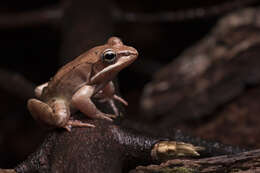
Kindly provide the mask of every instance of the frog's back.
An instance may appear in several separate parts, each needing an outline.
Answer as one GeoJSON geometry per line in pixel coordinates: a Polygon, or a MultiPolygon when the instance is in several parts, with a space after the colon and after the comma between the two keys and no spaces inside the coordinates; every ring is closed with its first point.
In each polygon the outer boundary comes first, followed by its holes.
{"type": "Polygon", "coordinates": [[[49,81],[48,86],[44,89],[42,97],[43,100],[48,100],[49,98],[58,97],[63,96],[61,97],[71,98],[74,93],[81,87],[87,83],[89,75],[91,72],[92,64],[87,61],[82,61],[83,56],[79,56],[79,57],[68,63],[59,69],[58,71],[53,78],[49,81]]]}
{"type": "Polygon", "coordinates": [[[64,76],[66,76],[70,73],[73,73],[77,75],[77,71],[76,73],[75,70],[78,70],[82,68],[87,68],[86,65],[87,64],[89,65],[89,70],[90,69],[92,65],[98,61],[97,55],[98,51],[101,47],[106,47],[104,46],[98,46],[94,48],[93,48],[88,51],[87,51],[76,58],[72,61],[68,63],[59,69],[58,71],[53,78],[52,81],[55,83],[61,82],[67,79],[64,79],[64,76]]]}
{"type": "Polygon", "coordinates": [[[44,90],[42,97],[43,100],[47,100],[54,97],[60,97],[60,96],[64,97],[71,98],[72,96],[77,90],[88,82],[92,71],[92,66],[99,61],[100,57],[99,51],[100,52],[101,52],[109,46],[107,45],[103,45],[101,46],[97,46],[93,48],[82,54],[78,57],[72,61],[60,68],[53,78],[49,81],[48,85],[44,90]]]}

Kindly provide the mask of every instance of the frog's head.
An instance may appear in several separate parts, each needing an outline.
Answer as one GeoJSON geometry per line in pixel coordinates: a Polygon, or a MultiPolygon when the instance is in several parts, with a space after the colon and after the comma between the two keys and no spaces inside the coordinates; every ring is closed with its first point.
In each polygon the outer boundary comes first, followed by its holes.
{"type": "Polygon", "coordinates": [[[91,78],[90,81],[92,84],[102,83],[103,82],[112,80],[117,74],[120,71],[132,63],[138,57],[138,53],[136,49],[132,47],[124,45],[120,39],[116,37],[112,37],[110,38],[109,38],[106,44],[101,46],[96,47],[90,50],[89,53],[93,55],[91,57],[95,56],[97,58],[93,58],[93,73],[91,78]]]}

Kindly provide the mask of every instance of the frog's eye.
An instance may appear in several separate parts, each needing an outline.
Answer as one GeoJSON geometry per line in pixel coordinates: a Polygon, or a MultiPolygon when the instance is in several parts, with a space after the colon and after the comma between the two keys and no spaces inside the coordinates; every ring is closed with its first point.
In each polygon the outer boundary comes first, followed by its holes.
{"type": "Polygon", "coordinates": [[[102,58],[102,60],[105,62],[109,63],[113,63],[116,59],[116,53],[112,50],[107,50],[103,53],[102,58]]]}

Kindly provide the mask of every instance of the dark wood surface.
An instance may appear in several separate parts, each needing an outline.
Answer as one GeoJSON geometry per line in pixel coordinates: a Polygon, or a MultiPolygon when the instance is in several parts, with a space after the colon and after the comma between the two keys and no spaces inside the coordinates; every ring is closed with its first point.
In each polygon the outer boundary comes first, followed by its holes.
{"type": "Polygon", "coordinates": [[[200,159],[191,160],[185,159],[180,159],[170,160],[160,165],[153,165],[145,167],[141,166],[138,167],[134,170],[130,171],[130,173],[146,173],[169,172],[174,172],[179,173],[183,172],[192,173],[199,173],[197,172],[204,173],[229,172],[250,173],[248,172],[256,173],[260,171],[260,161],[259,163],[260,155],[260,150],[252,150],[252,151],[240,153],[235,155],[226,155],[215,157],[200,159]]]}

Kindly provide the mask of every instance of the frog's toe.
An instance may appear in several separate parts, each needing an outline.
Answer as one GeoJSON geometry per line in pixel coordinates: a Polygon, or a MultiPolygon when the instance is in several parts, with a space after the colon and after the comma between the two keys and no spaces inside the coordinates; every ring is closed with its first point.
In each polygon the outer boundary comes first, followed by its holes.
{"type": "Polygon", "coordinates": [[[72,132],[71,131],[72,126],[67,124],[67,125],[64,126],[64,127],[68,132],[72,132]]]}
{"type": "Polygon", "coordinates": [[[151,152],[151,155],[154,159],[159,160],[166,160],[175,158],[180,157],[193,157],[200,156],[199,151],[204,150],[204,148],[203,147],[195,146],[191,144],[182,142],[170,141],[161,141],[157,143],[156,143],[153,148],[151,152]]]}
{"type": "Polygon", "coordinates": [[[107,120],[111,122],[113,122],[113,119],[107,116],[103,116],[102,119],[107,120]]]}
{"type": "Polygon", "coordinates": [[[96,126],[94,125],[89,123],[85,123],[78,120],[69,120],[65,126],[64,128],[70,132],[72,127],[89,127],[93,128],[96,126]]]}
{"type": "Polygon", "coordinates": [[[114,119],[118,117],[117,115],[111,114],[106,114],[106,116],[112,119],[114,119]]]}
{"type": "Polygon", "coordinates": [[[116,115],[109,114],[101,113],[97,115],[96,118],[103,119],[108,121],[113,122],[113,119],[112,118],[116,115]]]}

